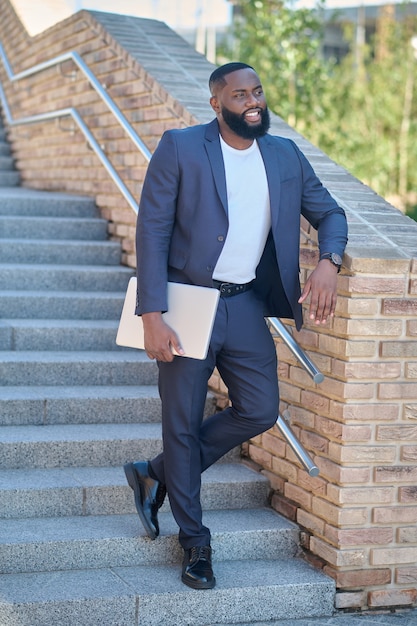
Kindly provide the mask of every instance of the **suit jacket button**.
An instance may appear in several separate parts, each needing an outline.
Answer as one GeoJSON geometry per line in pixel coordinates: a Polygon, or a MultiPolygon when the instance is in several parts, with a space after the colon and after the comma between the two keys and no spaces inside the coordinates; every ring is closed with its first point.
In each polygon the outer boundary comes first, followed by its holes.
{"type": "Polygon", "coordinates": [[[213,266],[210,265],[206,267],[207,271],[211,272],[213,270],[213,266]]]}
{"type": "Polygon", "coordinates": [[[219,242],[223,242],[224,240],[224,236],[220,235],[217,237],[217,238],[219,242]]]}

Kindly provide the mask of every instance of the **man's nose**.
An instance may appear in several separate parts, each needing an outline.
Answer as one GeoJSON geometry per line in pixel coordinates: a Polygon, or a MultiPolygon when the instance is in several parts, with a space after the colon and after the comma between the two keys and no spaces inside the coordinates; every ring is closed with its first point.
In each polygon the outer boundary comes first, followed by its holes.
{"type": "Polygon", "coordinates": [[[254,93],[252,93],[248,95],[246,103],[252,106],[255,105],[253,104],[258,105],[259,103],[260,97],[256,94],[254,93]]]}

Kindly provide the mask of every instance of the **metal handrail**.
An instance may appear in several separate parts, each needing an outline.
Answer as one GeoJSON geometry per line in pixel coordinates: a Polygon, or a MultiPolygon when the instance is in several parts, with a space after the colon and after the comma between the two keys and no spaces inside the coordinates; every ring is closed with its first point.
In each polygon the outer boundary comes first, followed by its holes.
{"type": "MultiPolygon", "coordinates": [[[[149,162],[151,153],[105,90],[97,78],[79,54],[75,51],[71,51],[39,64],[18,73],[14,74],[3,47],[0,42],[0,56],[8,78],[12,82],[16,82],[67,61],[73,61],[83,73],[89,82],[137,148],[149,162]]],[[[137,215],[138,209],[138,203],[129,190],[94,137],[78,111],[72,107],[17,119],[13,118],[3,89],[0,84],[0,99],[8,125],[13,126],[31,124],[71,116],[85,137],[88,143],[107,171],[121,193],[137,215]]]]}
{"type": "Polygon", "coordinates": [[[307,354],[303,351],[290,333],[278,318],[269,316],[268,321],[277,332],[286,345],[293,353],[311,377],[315,383],[319,384],[324,380],[324,376],[316,366],[310,359],[307,354]]]}
{"type": "Polygon", "coordinates": [[[131,140],[148,161],[151,157],[151,153],[117,106],[107,93],[105,89],[78,52],[72,51],[65,53],[54,58],[31,67],[16,74],[14,74],[2,45],[0,42],[0,55],[8,77],[11,82],[16,82],[23,79],[70,60],[81,70],[91,85],[104,102],[131,140]]]}
{"type": "Polygon", "coordinates": [[[0,99],[7,122],[9,126],[15,126],[35,123],[71,116],[85,137],[88,143],[107,171],[126,200],[137,214],[138,208],[137,202],[109,160],[84,121],[76,109],[72,108],[68,108],[46,113],[21,118],[14,120],[11,116],[7,101],[2,87],[0,84],[0,99]]]}
{"type": "MultiPolygon", "coordinates": [[[[3,47],[0,42],[0,56],[10,82],[16,82],[69,60],[74,62],[84,75],[129,137],[148,162],[152,155],[120,110],[82,58],[76,51],[70,51],[18,73],[14,74],[3,47]]],[[[118,188],[133,210],[138,214],[138,204],[94,137],[78,111],[72,107],[25,117],[13,119],[3,88],[0,83],[0,101],[9,126],[15,126],[35,123],[68,116],[72,117],[93,150],[118,188]]],[[[270,317],[268,321],[316,383],[323,382],[323,375],[296,342],[281,321],[275,317],[270,317]]],[[[278,415],[276,424],[310,475],[315,477],[318,473],[318,469],[284,420],[278,415]]]]}

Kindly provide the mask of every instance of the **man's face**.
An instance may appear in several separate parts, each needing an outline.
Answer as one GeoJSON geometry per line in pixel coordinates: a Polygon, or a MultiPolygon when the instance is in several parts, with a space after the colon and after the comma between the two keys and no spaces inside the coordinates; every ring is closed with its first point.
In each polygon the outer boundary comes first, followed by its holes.
{"type": "Polygon", "coordinates": [[[231,73],[225,76],[226,84],[212,99],[212,105],[215,111],[229,128],[237,135],[245,139],[254,139],[264,135],[268,131],[270,123],[269,113],[262,87],[258,76],[252,69],[246,68],[231,73]]]}

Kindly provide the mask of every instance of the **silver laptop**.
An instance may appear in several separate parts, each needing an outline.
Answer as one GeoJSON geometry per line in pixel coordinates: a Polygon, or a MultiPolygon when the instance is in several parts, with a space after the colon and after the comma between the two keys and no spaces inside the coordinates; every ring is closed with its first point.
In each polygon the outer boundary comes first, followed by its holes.
{"type": "MultiPolygon", "coordinates": [[[[168,301],[168,311],[162,315],[164,320],[175,331],[185,352],[184,356],[199,359],[206,358],[220,294],[219,289],[169,282],[167,295],[168,301]]],[[[133,276],[129,282],[116,339],[118,345],[140,349],[144,349],[144,336],[142,320],[140,316],[135,315],[137,279],[133,276]]]]}

